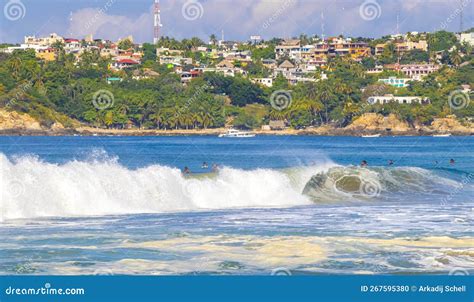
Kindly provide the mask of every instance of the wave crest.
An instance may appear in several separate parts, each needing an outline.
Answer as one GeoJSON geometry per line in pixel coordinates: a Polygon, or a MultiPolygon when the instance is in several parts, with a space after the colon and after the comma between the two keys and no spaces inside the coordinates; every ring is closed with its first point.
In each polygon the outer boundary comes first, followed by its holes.
{"type": "Polygon", "coordinates": [[[306,185],[302,193],[318,202],[329,202],[346,200],[350,199],[363,200],[388,198],[392,194],[396,192],[398,197],[404,193],[416,193],[434,195],[446,195],[450,193],[452,189],[461,186],[456,181],[441,177],[428,170],[412,167],[388,168],[375,167],[373,168],[363,168],[353,166],[349,167],[334,167],[326,171],[314,175],[306,185]]]}
{"type": "Polygon", "coordinates": [[[189,177],[184,177],[179,169],[156,165],[134,170],[121,166],[115,159],[105,160],[74,161],[61,165],[43,162],[35,157],[22,157],[13,162],[8,160],[4,155],[0,154],[1,180],[0,219],[9,219],[54,216],[86,216],[124,214],[153,213],[246,207],[283,207],[310,204],[310,200],[300,193],[309,176],[295,184],[295,178],[284,172],[264,169],[249,171],[227,168],[223,168],[217,175],[204,175],[189,177]]]}

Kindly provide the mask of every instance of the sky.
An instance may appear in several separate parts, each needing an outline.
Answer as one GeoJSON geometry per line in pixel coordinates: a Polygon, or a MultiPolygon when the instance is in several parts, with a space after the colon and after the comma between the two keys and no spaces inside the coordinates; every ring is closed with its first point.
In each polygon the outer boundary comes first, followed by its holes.
{"type": "MultiPolygon", "coordinates": [[[[434,31],[442,29],[453,31],[460,31],[460,12],[463,11],[464,29],[474,27],[474,0],[161,0],[162,34],[180,39],[197,36],[207,41],[210,35],[214,34],[220,38],[223,32],[226,40],[248,40],[253,35],[259,35],[266,39],[274,37],[287,38],[301,34],[333,36],[341,34],[348,36],[380,37],[384,35],[417,31],[434,31]]],[[[0,0],[0,43],[15,43],[22,42],[25,35],[43,36],[53,32],[65,37],[83,38],[88,34],[93,34],[94,38],[108,39],[113,41],[132,35],[137,43],[149,42],[153,40],[153,0],[0,0]]]]}

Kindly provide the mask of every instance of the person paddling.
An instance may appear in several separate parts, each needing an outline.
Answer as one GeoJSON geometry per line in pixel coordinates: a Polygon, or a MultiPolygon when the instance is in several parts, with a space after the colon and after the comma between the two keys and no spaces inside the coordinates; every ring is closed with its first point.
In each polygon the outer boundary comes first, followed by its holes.
{"type": "Polygon", "coordinates": [[[185,166],[182,173],[185,175],[190,175],[191,174],[191,170],[186,166],[186,168],[185,166]]]}

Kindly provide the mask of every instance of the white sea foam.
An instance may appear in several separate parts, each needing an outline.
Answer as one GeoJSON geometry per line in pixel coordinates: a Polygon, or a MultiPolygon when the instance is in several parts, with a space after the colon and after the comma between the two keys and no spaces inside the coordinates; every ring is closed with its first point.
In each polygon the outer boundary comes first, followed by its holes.
{"type": "MultiPolygon", "coordinates": [[[[0,153],[0,221],[7,219],[46,217],[56,216],[61,217],[172,212],[240,208],[290,207],[322,202],[334,202],[358,200],[361,194],[341,191],[339,183],[326,180],[330,176],[341,172],[364,176],[362,180],[378,189],[370,197],[406,191],[421,192],[434,192],[433,187],[439,192],[444,185],[450,190],[459,186],[457,182],[437,176],[430,171],[417,168],[404,168],[390,169],[380,168],[362,169],[355,167],[340,167],[328,160],[313,165],[283,170],[259,169],[248,171],[231,168],[222,168],[218,174],[186,177],[176,168],[156,165],[134,170],[130,169],[119,164],[117,158],[109,158],[106,154],[94,152],[89,160],[73,161],[61,165],[44,162],[36,157],[26,156],[10,160],[4,155],[0,153]],[[315,175],[322,175],[326,182],[317,184],[320,180],[311,177],[315,175]]],[[[342,182],[342,186],[355,186],[348,179],[342,182]]]]}
{"type": "Polygon", "coordinates": [[[93,159],[85,161],[74,161],[61,165],[44,162],[35,157],[22,157],[11,161],[0,153],[1,180],[0,220],[8,219],[57,216],[61,217],[148,213],[253,207],[284,207],[311,204],[310,200],[301,194],[303,187],[313,174],[335,165],[331,163],[289,171],[280,171],[263,169],[248,171],[229,168],[224,168],[216,175],[193,177],[184,177],[178,169],[157,165],[135,170],[128,169],[112,159],[93,159]]]}

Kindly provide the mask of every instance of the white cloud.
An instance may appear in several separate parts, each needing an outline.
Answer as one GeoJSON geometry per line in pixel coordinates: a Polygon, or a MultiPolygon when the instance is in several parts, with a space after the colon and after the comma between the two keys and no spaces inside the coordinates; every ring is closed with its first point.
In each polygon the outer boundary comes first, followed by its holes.
{"type": "MultiPolygon", "coordinates": [[[[220,35],[221,30],[225,31],[227,39],[245,39],[252,35],[258,34],[266,38],[295,36],[304,33],[310,35],[321,34],[321,13],[324,13],[325,35],[343,34],[357,36],[378,36],[395,33],[397,11],[400,15],[400,28],[401,32],[432,30],[436,24],[440,24],[454,8],[452,1],[446,0],[427,1],[423,0],[402,1],[374,0],[378,2],[381,8],[381,17],[370,22],[361,18],[359,9],[364,0],[343,1],[315,0],[199,0],[203,8],[202,17],[191,22],[182,16],[182,6],[191,0],[168,0],[161,3],[163,30],[164,35],[180,38],[198,36],[205,39],[211,34],[220,35]]],[[[153,30],[152,5],[148,11],[136,16],[130,16],[127,12],[119,13],[99,12],[97,8],[84,8],[73,13],[69,28],[70,35],[82,37],[88,34],[113,40],[132,34],[137,42],[152,41],[153,30]]],[[[118,0],[114,5],[126,11],[127,6],[120,6],[118,0]]]]}
{"type": "Polygon", "coordinates": [[[106,12],[102,12],[97,8],[87,8],[76,11],[72,14],[69,26],[68,33],[70,36],[77,37],[84,37],[89,34],[91,34],[95,37],[100,38],[106,38],[112,40],[116,40],[131,35],[138,41],[146,41],[152,39],[152,17],[151,12],[145,13],[136,18],[129,17],[121,15],[110,15],[106,12]]]}

